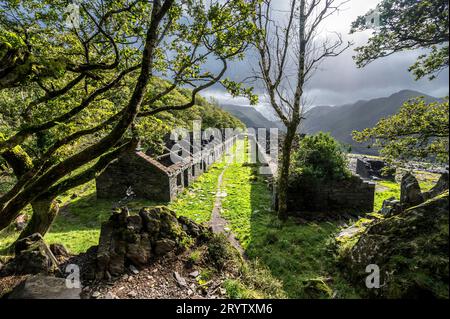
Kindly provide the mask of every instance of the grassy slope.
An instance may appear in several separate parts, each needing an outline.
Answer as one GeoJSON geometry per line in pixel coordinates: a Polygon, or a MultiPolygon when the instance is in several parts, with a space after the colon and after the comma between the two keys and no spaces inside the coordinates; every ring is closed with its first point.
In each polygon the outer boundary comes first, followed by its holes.
{"type": "MultiPolygon", "coordinates": [[[[71,252],[76,253],[84,252],[93,245],[98,244],[101,223],[109,218],[113,208],[118,203],[107,200],[97,200],[95,194],[95,181],[91,181],[59,197],[61,210],[50,230],[45,237],[48,243],[63,243],[71,252]]],[[[217,163],[209,168],[209,172],[201,176],[172,203],[168,206],[180,214],[191,218],[198,222],[207,222],[210,218],[211,213],[214,202],[214,196],[217,186],[217,180],[224,163],[217,163]]],[[[10,228],[0,232],[0,250],[9,246],[17,237],[20,233],[10,228]]],[[[126,204],[132,213],[137,211],[144,206],[151,206],[165,204],[146,200],[134,200],[126,204]]],[[[24,213],[31,215],[31,210],[28,207],[24,213]]]]}
{"type": "MultiPolygon", "coordinates": [[[[336,234],[340,229],[339,225],[329,222],[311,223],[300,225],[291,220],[283,224],[279,222],[271,208],[271,194],[263,178],[257,175],[257,167],[251,165],[239,163],[233,163],[227,167],[224,176],[224,186],[227,196],[223,201],[222,215],[229,221],[232,230],[251,259],[257,260],[263,266],[269,269],[274,276],[283,282],[285,292],[289,298],[357,298],[358,294],[344,278],[335,265],[334,248],[330,245],[333,241],[336,234]]],[[[381,181],[377,188],[374,212],[378,211],[381,207],[384,200],[391,197],[400,198],[400,185],[394,182],[381,181]]],[[[428,176],[420,180],[423,191],[431,188],[437,176],[428,176]]],[[[371,220],[363,218],[358,223],[366,222],[371,220]]]]}

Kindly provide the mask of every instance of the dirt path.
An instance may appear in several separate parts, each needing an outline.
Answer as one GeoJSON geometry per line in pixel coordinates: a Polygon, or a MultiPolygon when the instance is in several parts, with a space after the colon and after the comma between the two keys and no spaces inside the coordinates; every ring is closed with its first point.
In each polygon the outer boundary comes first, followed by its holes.
{"type": "Polygon", "coordinates": [[[228,226],[228,221],[222,217],[221,213],[222,207],[222,199],[228,195],[222,187],[223,183],[223,176],[228,166],[225,166],[218,179],[218,185],[216,195],[215,203],[213,209],[210,223],[213,233],[220,234],[225,234],[229,241],[239,252],[244,259],[247,259],[246,253],[228,226]]]}

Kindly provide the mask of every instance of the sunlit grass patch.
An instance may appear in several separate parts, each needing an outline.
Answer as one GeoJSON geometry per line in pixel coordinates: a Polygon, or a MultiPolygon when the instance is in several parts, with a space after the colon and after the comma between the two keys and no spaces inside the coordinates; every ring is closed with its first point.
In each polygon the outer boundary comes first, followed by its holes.
{"type": "Polygon", "coordinates": [[[382,207],[383,202],[387,199],[392,198],[400,199],[400,186],[397,182],[393,181],[378,181],[376,187],[374,207],[375,212],[379,211],[382,207]]]}
{"type": "MultiPolygon", "coordinates": [[[[390,198],[400,199],[401,189],[401,184],[395,181],[382,180],[377,182],[375,197],[374,211],[377,212],[382,208],[383,201],[390,198]]],[[[437,174],[425,172],[415,172],[417,178],[422,191],[427,191],[431,189],[436,183],[440,176],[437,174]]]]}
{"type": "MultiPolygon", "coordinates": [[[[227,195],[222,202],[223,209],[222,214],[228,221],[231,229],[245,250],[250,260],[256,260],[281,282],[286,295],[290,298],[313,298],[350,297],[357,298],[357,294],[339,273],[334,264],[334,252],[329,244],[333,239],[339,228],[337,224],[329,222],[319,223],[297,224],[293,219],[285,223],[279,221],[276,215],[272,210],[272,194],[264,178],[258,175],[257,166],[240,163],[233,163],[226,170],[224,177],[224,189],[227,195]]],[[[250,297],[253,292],[245,290],[239,282],[229,281],[226,286],[230,297],[250,297]]]]}
{"type": "Polygon", "coordinates": [[[213,208],[217,191],[218,181],[219,176],[225,166],[225,162],[221,161],[214,164],[191,185],[182,192],[175,201],[169,204],[168,207],[176,212],[179,216],[185,216],[199,223],[204,223],[209,222],[213,208]]]}

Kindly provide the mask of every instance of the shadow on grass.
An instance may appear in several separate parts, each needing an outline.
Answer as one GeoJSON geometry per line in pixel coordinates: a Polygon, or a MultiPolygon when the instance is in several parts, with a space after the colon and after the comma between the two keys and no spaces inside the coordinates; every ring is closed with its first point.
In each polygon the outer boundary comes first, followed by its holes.
{"type": "Polygon", "coordinates": [[[250,229],[250,240],[247,246],[246,253],[251,259],[256,259],[270,270],[273,276],[280,280],[289,298],[331,298],[335,297],[348,298],[357,298],[358,296],[352,288],[343,278],[336,266],[334,260],[334,253],[330,244],[339,228],[337,224],[329,222],[299,224],[294,219],[290,219],[286,222],[279,221],[275,213],[270,208],[272,195],[263,177],[257,175],[257,167],[253,167],[250,199],[251,203],[250,229]]]}
{"type": "MultiPolygon", "coordinates": [[[[67,204],[62,206],[58,215],[51,227],[45,238],[48,243],[53,243],[57,242],[62,243],[73,253],[78,253],[86,251],[90,247],[98,244],[101,224],[109,219],[117,202],[113,200],[97,199],[95,192],[88,193],[72,200],[67,204]]],[[[161,205],[166,203],[156,202],[136,199],[126,203],[131,213],[137,213],[142,207],[149,206],[161,205]]]]}

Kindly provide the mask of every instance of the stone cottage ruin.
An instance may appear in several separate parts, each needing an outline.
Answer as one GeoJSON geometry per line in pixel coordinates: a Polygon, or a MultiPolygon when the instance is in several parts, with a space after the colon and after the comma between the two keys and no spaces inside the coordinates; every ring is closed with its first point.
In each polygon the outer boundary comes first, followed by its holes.
{"type": "Polygon", "coordinates": [[[161,202],[170,202],[213,164],[223,156],[234,144],[238,135],[235,131],[230,135],[221,130],[220,134],[199,134],[209,136],[206,140],[199,138],[198,143],[187,142],[194,140],[194,133],[189,133],[189,138],[184,141],[174,141],[166,137],[164,144],[165,153],[157,156],[151,149],[146,152],[139,148],[130,150],[115,160],[96,178],[97,198],[104,199],[119,199],[124,198],[130,189],[137,198],[146,199],[161,202]]]}

